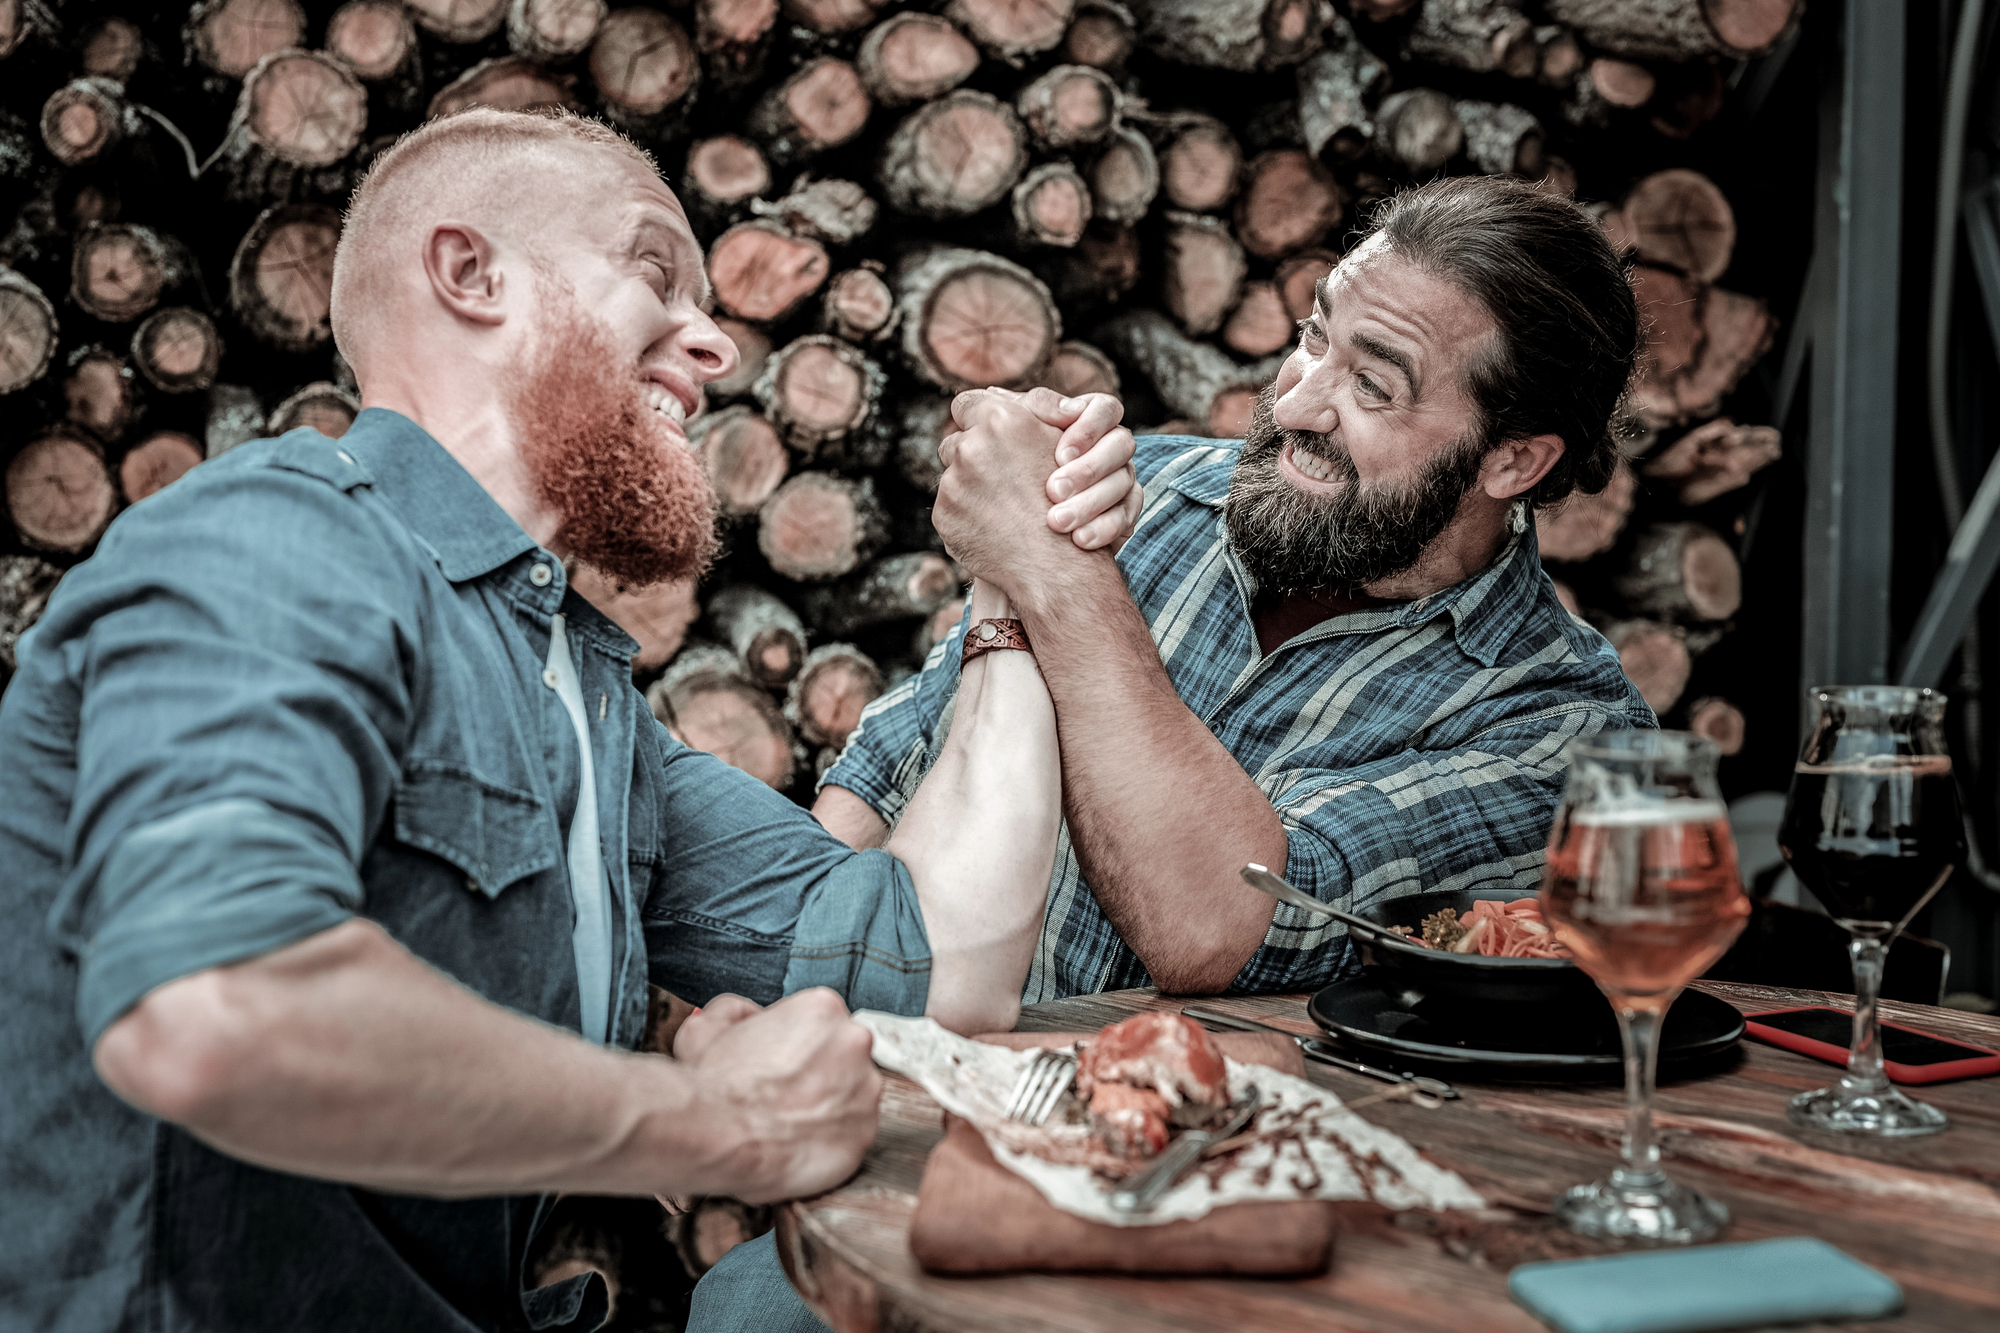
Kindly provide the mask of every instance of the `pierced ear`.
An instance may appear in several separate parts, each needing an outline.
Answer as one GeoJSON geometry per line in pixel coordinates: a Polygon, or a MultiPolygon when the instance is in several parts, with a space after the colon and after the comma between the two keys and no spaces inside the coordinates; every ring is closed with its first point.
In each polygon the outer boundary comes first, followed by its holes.
{"type": "Polygon", "coordinates": [[[1524,495],[1540,482],[1563,456],[1565,447],[1560,435],[1544,434],[1506,442],[1491,454],[1484,480],[1485,491],[1492,499],[1505,500],[1524,495]]]}
{"type": "Polygon", "coordinates": [[[459,318],[478,324],[494,326],[504,321],[504,277],[497,266],[491,244],[473,225],[462,223],[442,223],[433,228],[424,242],[423,261],[427,279],[437,300],[459,318]]]}

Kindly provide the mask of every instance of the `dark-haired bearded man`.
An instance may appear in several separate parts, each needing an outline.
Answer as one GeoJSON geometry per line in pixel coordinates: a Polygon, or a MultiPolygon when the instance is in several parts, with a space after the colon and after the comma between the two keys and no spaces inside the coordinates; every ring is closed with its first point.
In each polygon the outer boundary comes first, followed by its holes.
{"type": "MultiPolygon", "coordinates": [[[[1142,436],[1137,461],[1147,506],[1114,571],[1016,542],[1036,480],[1008,440],[983,423],[951,439],[934,520],[956,558],[1013,599],[1057,706],[1066,826],[1025,1001],[1151,984],[1178,993],[1297,991],[1324,985],[1357,966],[1343,928],[1249,890],[1236,875],[1246,861],[1267,864],[1319,899],[1351,910],[1434,888],[1533,888],[1561,782],[1564,743],[1602,729],[1656,725],[1604,639],[1562,609],[1538,560],[1530,511],[1606,485],[1617,459],[1610,424],[1633,367],[1637,315],[1622,266],[1589,216],[1566,200],[1513,181],[1482,178],[1438,182],[1400,194],[1327,280],[1245,442],[1142,436]]],[[[823,784],[814,812],[856,847],[889,832],[952,724],[955,638],[913,679],[876,702],[823,784]]]]}

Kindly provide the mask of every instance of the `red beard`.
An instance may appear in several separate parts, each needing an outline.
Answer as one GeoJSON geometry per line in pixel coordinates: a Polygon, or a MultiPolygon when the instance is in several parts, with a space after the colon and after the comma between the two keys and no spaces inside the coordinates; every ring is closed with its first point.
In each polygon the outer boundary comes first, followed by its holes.
{"type": "Polygon", "coordinates": [[[699,576],[714,554],[715,501],[705,469],[669,424],[641,402],[640,385],[597,322],[589,318],[567,292],[545,290],[543,342],[538,357],[512,396],[511,411],[522,440],[529,477],[541,502],[559,516],[553,545],[624,586],[640,586],[699,576]]]}

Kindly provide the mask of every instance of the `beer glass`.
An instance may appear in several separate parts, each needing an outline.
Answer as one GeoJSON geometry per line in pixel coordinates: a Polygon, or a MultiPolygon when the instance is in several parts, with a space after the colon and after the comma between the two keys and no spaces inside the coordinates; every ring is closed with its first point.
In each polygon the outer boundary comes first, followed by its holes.
{"type": "Polygon", "coordinates": [[[1715,769],[1719,752],[1713,742],[1685,732],[1626,731],[1579,740],[1569,746],[1569,781],[1552,829],[1541,899],[1544,920],[1613,1004],[1623,1041],[1627,1112],[1621,1164],[1606,1178],[1573,1188],[1556,1200],[1555,1212],[1580,1234],[1661,1243],[1688,1243],[1712,1237],[1728,1223],[1727,1207],[1669,1179],[1662,1170],[1651,1117],[1660,1026],[1680,990],[1719,958],[1742,929],[1749,912],[1715,769]]]}
{"type": "Polygon", "coordinates": [[[1789,1104],[1790,1119],[1802,1125],[1838,1132],[1897,1137],[1934,1133],[1947,1125],[1943,1113],[1900,1092],[1883,1074],[1876,1000],[1889,944],[1944,883],[1965,853],[1959,800],[1941,727],[1947,697],[1933,690],[1886,686],[1832,686],[1810,692],[1818,714],[1795,768],[1778,842],[1795,875],[1849,933],[1856,996],[1848,1071],[1836,1084],[1796,1096],[1789,1104]]]}

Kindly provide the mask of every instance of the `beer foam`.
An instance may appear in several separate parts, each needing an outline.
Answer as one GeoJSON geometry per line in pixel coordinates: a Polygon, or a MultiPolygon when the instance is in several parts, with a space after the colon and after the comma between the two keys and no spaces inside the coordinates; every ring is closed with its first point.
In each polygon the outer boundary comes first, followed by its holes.
{"type": "Polygon", "coordinates": [[[1918,778],[1934,778],[1949,775],[1952,771],[1952,759],[1947,755],[1876,754],[1857,759],[1828,764],[1809,764],[1801,762],[1795,765],[1795,773],[1811,775],[1884,777],[1904,772],[1918,778]]]}
{"type": "Polygon", "coordinates": [[[1692,824],[1727,821],[1726,807],[1722,801],[1696,798],[1657,798],[1627,795],[1604,803],[1573,811],[1569,816],[1571,824],[1587,826],[1623,826],[1628,827],[1692,824]]]}

